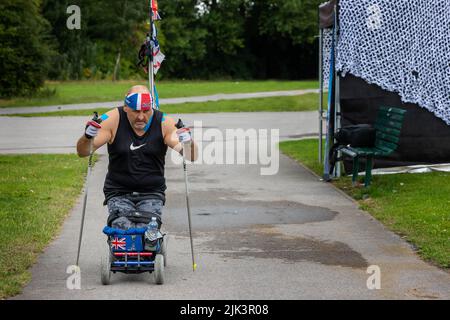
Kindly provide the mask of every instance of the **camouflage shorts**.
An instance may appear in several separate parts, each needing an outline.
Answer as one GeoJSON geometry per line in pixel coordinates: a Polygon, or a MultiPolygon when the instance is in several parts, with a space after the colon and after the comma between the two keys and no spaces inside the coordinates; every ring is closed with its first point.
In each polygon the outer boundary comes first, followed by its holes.
{"type": "MultiPolygon", "coordinates": [[[[158,199],[143,199],[135,198],[130,195],[112,197],[107,203],[109,214],[113,219],[111,223],[111,227],[125,230],[131,228],[139,228],[147,226],[147,223],[143,222],[134,222],[131,220],[136,220],[137,216],[144,217],[149,214],[158,214],[160,217],[162,213],[163,201],[158,199]]],[[[149,216],[148,220],[150,220],[149,216]]]]}

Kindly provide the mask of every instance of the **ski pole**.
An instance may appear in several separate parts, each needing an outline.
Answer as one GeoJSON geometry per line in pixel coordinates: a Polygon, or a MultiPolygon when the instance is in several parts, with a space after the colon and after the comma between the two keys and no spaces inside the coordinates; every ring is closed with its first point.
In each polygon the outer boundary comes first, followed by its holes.
{"type": "MultiPolygon", "coordinates": [[[[184,157],[185,155],[185,147],[183,142],[183,166],[185,182],[186,203],[187,205],[188,220],[189,232],[191,249],[192,261],[193,271],[195,271],[197,267],[194,256],[193,240],[192,233],[191,219],[190,206],[189,198],[188,181],[186,162],[184,157]]],[[[178,130],[184,127],[184,125],[180,118],[175,126],[178,130]]]]}
{"type": "MultiPolygon", "coordinates": [[[[88,189],[89,183],[89,178],[91,174],[92,167],[93,149],[93,139],[95,138],[91,138],[89,144],[89,153],[88,168],[86,177],[85,182],[85,191],[83,203],[81,224],[79,236],[78,249],[76,262],[76,266],[78,266],[81,246],[82,237],[84,225],[84,221],[87,202],[88,189]]],[[[103,120],[98,117],[98,113],[94,111],[94,117],[92,120],[97,122],[98,123],[99,123],[103,120]]]]}

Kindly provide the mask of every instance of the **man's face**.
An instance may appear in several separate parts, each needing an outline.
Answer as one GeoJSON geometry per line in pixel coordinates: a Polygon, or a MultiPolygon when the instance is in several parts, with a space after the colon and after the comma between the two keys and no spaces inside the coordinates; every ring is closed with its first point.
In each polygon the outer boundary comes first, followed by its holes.
{"type": "Polygon", "coordinates": [[[152,110],[135,110],[126,106],[125,105],[124,110],[127,114],[128,119],[132,127],[136,130],[140,131],[144,130],[144,129],[148,122],[152,114],[152,110]]]}

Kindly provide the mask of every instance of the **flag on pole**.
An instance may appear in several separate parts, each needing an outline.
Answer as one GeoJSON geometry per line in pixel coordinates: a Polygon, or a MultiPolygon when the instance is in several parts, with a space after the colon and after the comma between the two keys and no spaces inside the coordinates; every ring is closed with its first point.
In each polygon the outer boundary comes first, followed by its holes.
{"type": "Polygon", "coordinates": [[[158,7],[157,0],[151,0],[152,19],[153,21],[158,20],[162,19],[161,18],[158,12],[158,7]]]}
{"type": "Polygon", "coordinates": [[[153,56],[153,64],[154,72],[156,75],[161,65],[163,60],[164,60],[165,56],[162,52],[158,50],[157,54],[153,56]]]}
{"type": "Polygon", "coordinates": [[[154,73],[155,75],[158,71],[165,57],[165,56],[160,50],[159,41],[158,43],[157,36],[157,30],[155,24],[153,24],[151,42],[152,51],[153,59],[153,67],[154,73]]]}

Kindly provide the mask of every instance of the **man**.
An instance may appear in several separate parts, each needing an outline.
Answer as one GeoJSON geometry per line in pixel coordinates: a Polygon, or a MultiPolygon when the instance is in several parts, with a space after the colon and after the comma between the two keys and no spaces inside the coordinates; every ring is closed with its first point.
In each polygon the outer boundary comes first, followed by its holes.
{"type": "Polygon", "coordinates": [[[109,158],[108,172],[105,179],[104,187],[105,201],[109,211],[108,224],[115,228],[126,229],[146,226],[152,214],[161,215],[163,206],[165,202],[165,193],[166,187],[164,175],[165,156],[168,146],[183,155],[183,144],[187,159],[193,161],[197,160],[197,146],[192,140],[189,128],[176,129],[174,119],[166,116],[161,112],[152,108],[151,97],[148,89],[144,86],[133,86],[126,96],[124,106],[113,109],[101,116],[102,122],[100,124],[92,120],[87,123],[84,135],[77,142],[77,153],[81,158],[89,155],[92,142],[92,152],[107,143],[109,158]]]}

